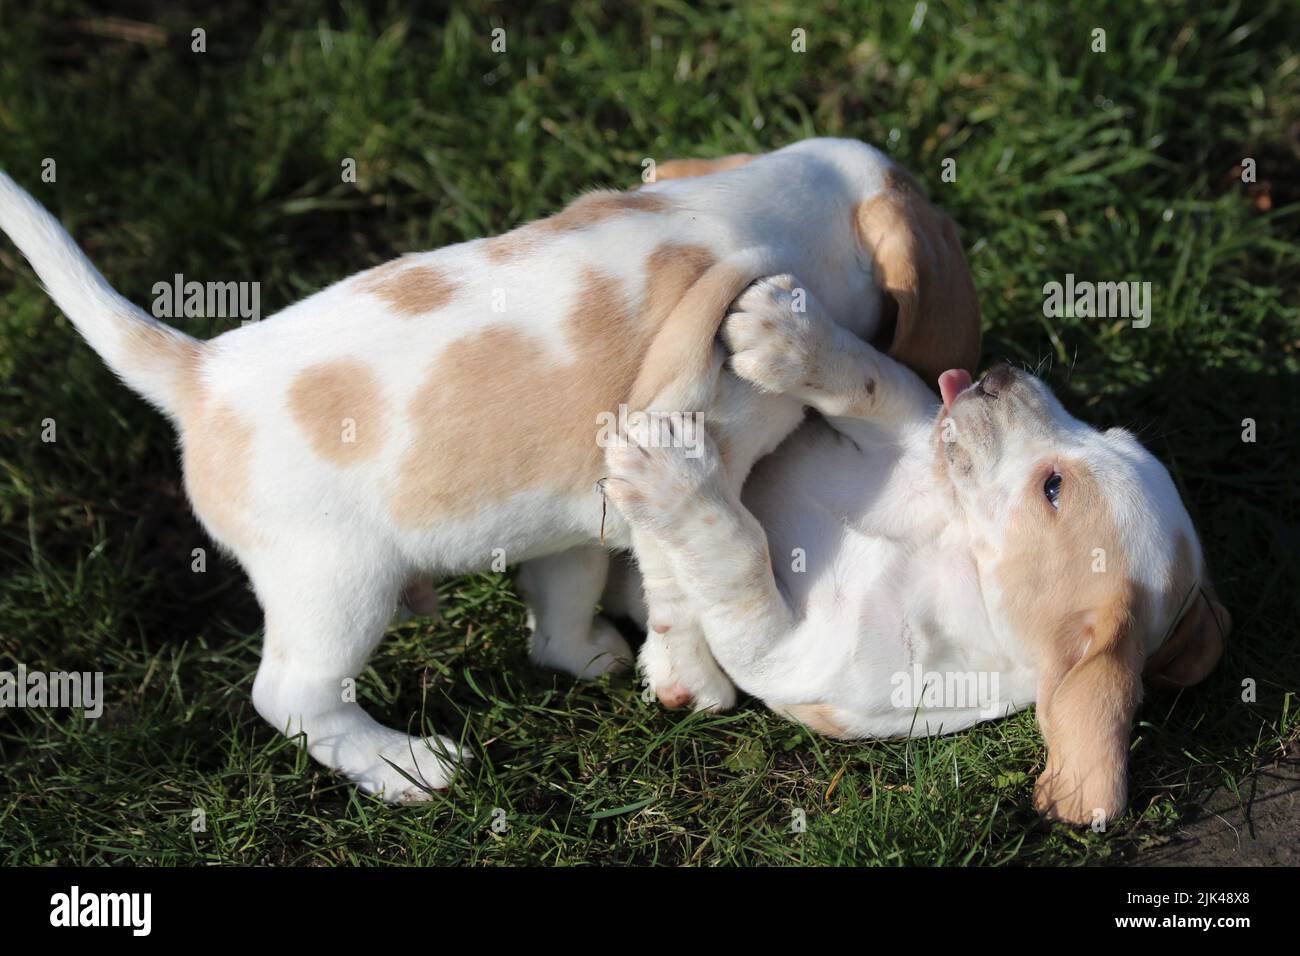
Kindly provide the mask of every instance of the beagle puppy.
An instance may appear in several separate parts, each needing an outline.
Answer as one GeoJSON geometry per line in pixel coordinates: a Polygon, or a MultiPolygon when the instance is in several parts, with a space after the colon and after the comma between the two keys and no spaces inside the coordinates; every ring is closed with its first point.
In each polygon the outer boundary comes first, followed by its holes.
{"type": "MultiPolygon", "coordinates": [[[[742,325],[765,322],[787,330],[781,365],[738,365],[736,371],[766,393],[784,390],[821,410],[754,470],[740,498],[720,475],[719,443],[707,441],[705,454],[689,458],[668,443],[645,444],[633,428],[630,443],[608,449],[607,495],[630,525],[648,608],[640,607],[652,639],[685,629],[694,636],[673,645],[672,655],[716,658],[731,680],[775,711],[830,736],[848,739],[917,736],[952,732],[1035,704],[1048,751],[1034,803],[1046,817],[1095,826],[1122,813],[1126,802],[1126,754],[1143,675],[1179,686],[1195,684],[1217,663],[1232,620],[1213,595],[1195,530],[1167,471],[1127,430],[1098,431],[1070,416],[1041,380],[999,364],[976,384],[965,369],[939,375],[940,400],[909,369],[877,353],[871,401],[861,401],[860,361],[847,362],[810,293],[807,313],[792,313],[788,296],[751,297],[742,325]]],[[[669,692],[676,702],[718,696],[718,689],[685,686],[669,692]]],[[[701,665],[674,665],[677,684],[701,665]]]]}
{"type": "MultiPolygon", "coordinates": [[[[951,221],[927,202],[911,179],[880,152],[860,142],[814,138],[763,156],[661,164],[658,181],[631,192],[590,192],[556,215],[497,236],[403,257],[335,284],[268,318],[201,342],[157,320],[114,291],[48,211],[0,173],[0,225],[25,255],[57,305],[122,380],[167,415],[178,430],[188,497],[205,530],[247,571],[265,615],[265,647],[252,692],[256,709],[279,731],[303,736],[311,756],[389,800],[421,799],[448,782],[460,749],[447,737],[416,738],[381,725],[362,710],[350,688],[386,629],[402,591],[415,582],[518,562],[520,588],[528,606],[532,659],[586,678],[616,667],[632,653],[613,625],[591,617],[606,581],[608,550],[630,544],[627,526],[605,507],[600,488],[610,422],[630,408],[691,408],[705,414],[735,492],[755,460],[772,450],[803,418],[802,404],[790,394],[758,392],[731,373],[717,375],[722,356],[713,343],[728,306],[761,276],[795,271],[817,291],[828,338],[887,336],[891,355],[929,373],[949,366],[972,367],[978,356],[979,320],[972,282],[951,221]]],[[[739,366],[778,364],[782,330],[734,322],[739,366]]],[[[424,612],[434,610],[429,590],[415,587],[408,602],[424,612]]],[[[771,289],[759,283],[747,302],[762,303],[771,289]]],[[[853,372],[866,382],[872,364],[853,372]]]]}

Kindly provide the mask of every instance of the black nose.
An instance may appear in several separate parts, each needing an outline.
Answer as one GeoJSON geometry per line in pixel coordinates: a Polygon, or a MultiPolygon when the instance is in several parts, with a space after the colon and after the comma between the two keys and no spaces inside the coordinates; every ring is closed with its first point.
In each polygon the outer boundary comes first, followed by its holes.
{"type": "Polygon", "coordinates": [[[1016,377],[1016,370],[1009,364],[1003,361],[990,369],[979,383],[979,390],[986,395],[996,398],[999,394],[1011,386],[1016,377]]]}

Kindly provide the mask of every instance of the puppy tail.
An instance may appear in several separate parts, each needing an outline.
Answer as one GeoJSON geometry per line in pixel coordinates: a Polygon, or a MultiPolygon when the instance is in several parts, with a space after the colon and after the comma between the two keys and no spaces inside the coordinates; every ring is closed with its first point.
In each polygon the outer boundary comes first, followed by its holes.
{"type": "Polygon", "coordinates": [[[204,344],[160,322],[116,292],[93,265],[57,220],[7,175],[0,170],[0,226],[28,260],[50,296],[100,357],[127,385],[176,421],[198,393],[198,368],[204,344]]]}

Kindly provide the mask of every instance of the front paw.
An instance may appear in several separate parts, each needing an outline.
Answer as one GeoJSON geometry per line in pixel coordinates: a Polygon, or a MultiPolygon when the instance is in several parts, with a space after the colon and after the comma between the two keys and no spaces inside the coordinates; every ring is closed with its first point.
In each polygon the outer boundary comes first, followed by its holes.
{"type": "Polygon", "coordinates": [[[1124,773],[1098,778],[1072,774],[1056,765],[1049,756],[1048,768],[1037,778],[1034,793],[1034,805],[1039,814],[1049,820],[1104,830],[1110,821],[1122,815],[1126,807],[1127,788],[1124,773]]]}
{"type": "Polygon", "coordinates": [[[712,499],[723,487],[721,462],[716,449],[705,433],[701,416],[685,413],[642,412],[631,415],[630,429],[605,451],[609,475],[603,483],[604,493],[631,525],[646,528],[664,529],[676,526],[703,503],[712,499]]]}
{"type": "Polygon", "coordinates": [[[731,353],[730,366],[739,377],[768,392],[797,395],[817,388],[827,344],[824,314],[812,294],[791,275],[778,275],[757,280],[737,298],[722,327],[723,341],[731,353]]]}

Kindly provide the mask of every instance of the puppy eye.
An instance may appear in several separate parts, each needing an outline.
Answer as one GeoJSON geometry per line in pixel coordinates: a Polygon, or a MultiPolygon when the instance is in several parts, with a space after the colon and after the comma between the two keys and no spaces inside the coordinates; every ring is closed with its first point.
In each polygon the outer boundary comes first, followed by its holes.
{"type": "Polygon", "coordinates": [[[1047,480],[1044,485],[1044,493],[1051,506],[1059,509],[1059,498],[1063,477],[1058,473],[1053,473],[1047,480]]]}

